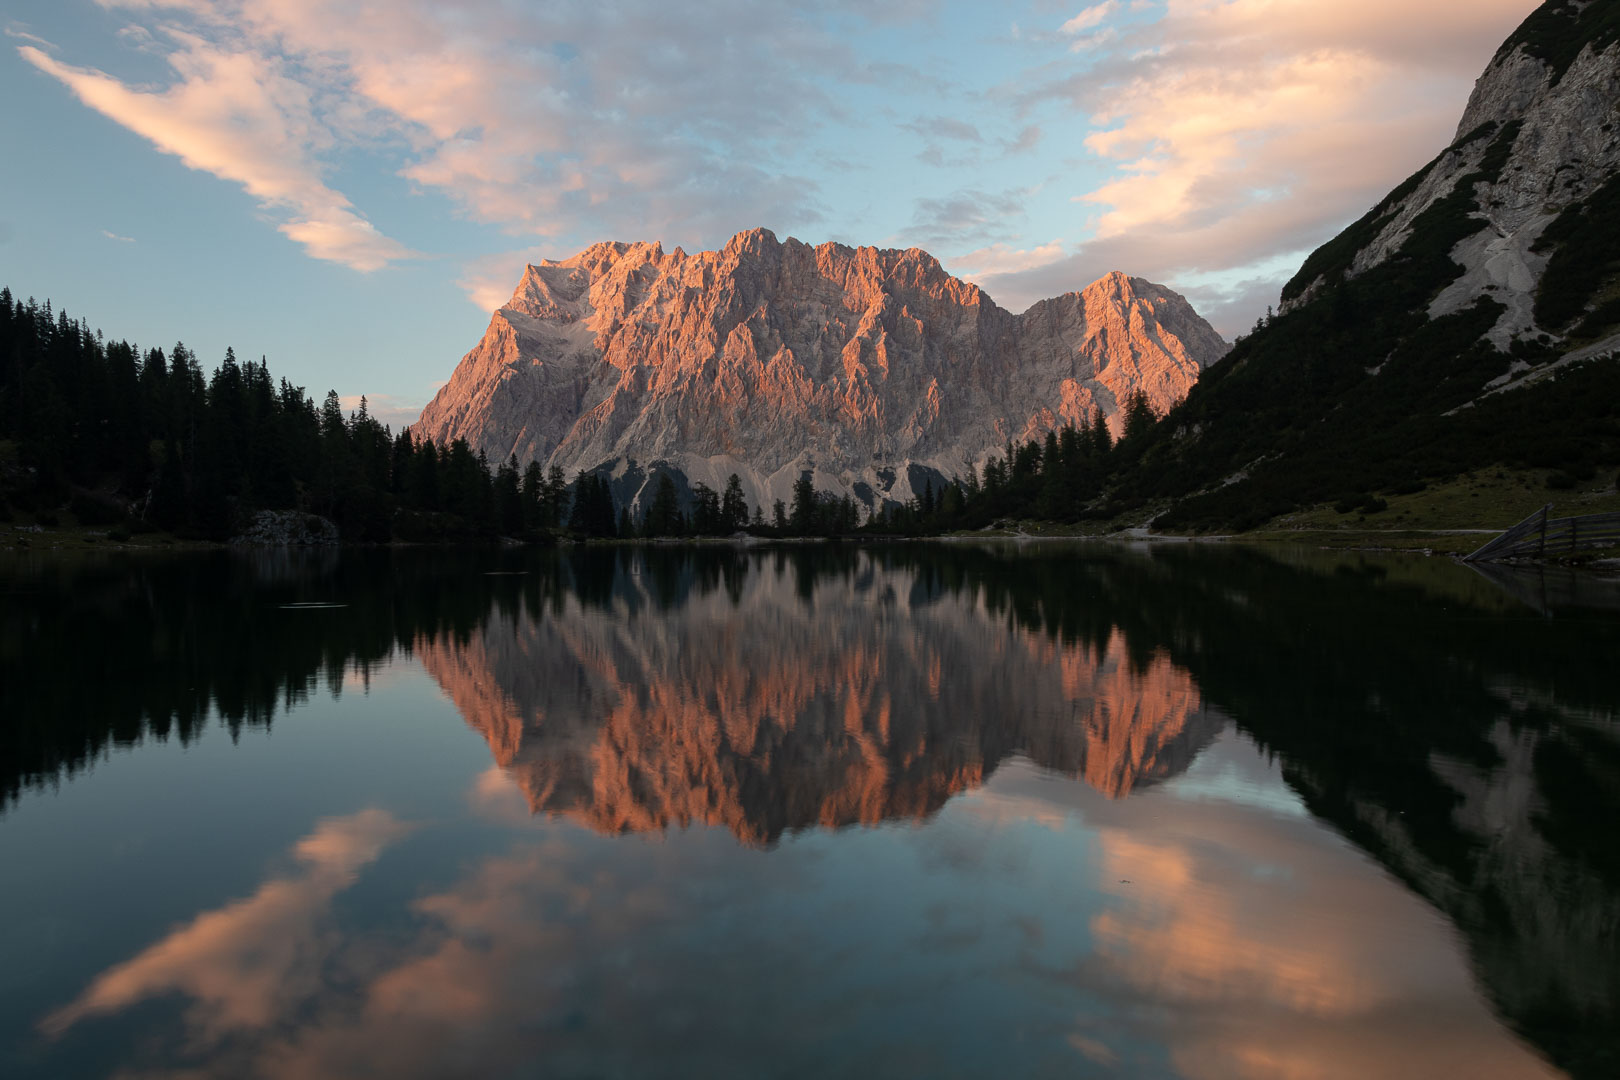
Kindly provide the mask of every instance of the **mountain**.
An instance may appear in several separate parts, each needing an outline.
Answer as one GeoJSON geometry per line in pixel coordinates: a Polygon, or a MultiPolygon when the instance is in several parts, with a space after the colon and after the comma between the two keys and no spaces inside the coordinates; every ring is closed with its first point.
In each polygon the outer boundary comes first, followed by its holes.
{"type": "Polygon", "coordinates": [[[1557,470],[1554,483],[1573,484],[1620,460],[1620,366],[1613,361],[1620,344],[1620,88],[1620,2],[1548,0],[1504,43],[1478,81],[1451,144],[1358,221],[1310,256],[1283,291],[1280,314],[1235,345],[1156,431],[1156,444],[1120,485],[1138,499],[1176,502],[1156,523],[1178,529],[1245,528],[1311,503],[1403,490],[1470,469],[1500,465],[1557,470]]]}
{"type": "Polygon", "coordinates": [[[803,568],[735,552],[708,587],[693,579],[684,597],[661,595],[675,582],[655,551],[640,566],[607,560],[614,580],[607,619],[572,595],[541,617],[513,610],[490,618],[465,636],[422,634],[411,648],[536,812],[563,816],[610,835],[701,823],[723,827],[748,844],[770,844],[786,831],[929,816],[955,794],[976,788],[1015,752],[1118,798],[1183,772],[1229,723],[1223,714],[1205,707],[1196,685],[1164,653],[1134,654],[1121,634],[1104,632],[1100,643],[1064,642],[1031,630],[1009,634],[1004,616],[941,587],[925,567],[895,566],[864,553],[844,572],[810,577],[803,568]]]}
{"type": "Polygon", "coordinates": [[[811,470],[818,488],[852,495],[869,506],[909,498],[929,480],[963,474],[1011,440],[1026,441],[1064,424],[1084,425],[1100,407],[1117,432],[1124,402],[1139,389],[1161,414],[1178,401],[1228,346],[1180,295],[1118,272],[1014,316],[975,286],[951,276],[927,252],[780,241],[767,229],[736,234],[721,250],[690,255],[655,244],[600,243],[568,259],[528,266],[509,303],[494,313],[483,339],[461,362],[411,431],[440,445],[460,437],[490,458],[612,472],[621,502],[633,500],[658,466],[719,490],[735,471],[752,505],[789,500],[801,472],[811,470]]]}

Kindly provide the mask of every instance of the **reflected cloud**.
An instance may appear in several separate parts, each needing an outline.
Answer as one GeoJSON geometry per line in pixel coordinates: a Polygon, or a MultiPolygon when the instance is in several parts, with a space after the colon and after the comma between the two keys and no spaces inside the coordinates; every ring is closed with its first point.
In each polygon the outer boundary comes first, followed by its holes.
{"type": "MultiPolygon", "coordinates": [[[[341,656],[372,665],[393,652],[419,655],[495,760],[459,788],[474,821],[339,897],[403,826],[378,810],[320,823],[251,896],[198,915],[103,974],[46,1022],[45,1071],[91,1046],[240,1077],[641,1072],[672,1062],[709,1075],[785,1059],[872,1072],[1068,1075],[1109,1064],[1123,1074],[1191,1077],[1540,1076],[1550,1072],[1489,1009],[1576,1075],[1605,1075],[1616,990],[1612,809],[1613,688],[1600,666],[1569,665],[1570,655],[1608,656],[1616,629],[1595,617],[1503,621],[1494,586],[1451,564],[1187,544],[1135,551],[1030,544],[1015,561],[949,544],[920,556],[830,545],[759,555],[713,545],[675,555],[599,550],[456,562],[443,554],[371,553],[311,572],[296,597],[377,594],[387,606],[339,608],[328,623],[297,619],[244,670],[207,651],[208,667],[279,692],[341,656]],[[888,821],[904,825],[829,833],[829,826],[888,821]]],[[[232,558],[212,577],[155,577],[127,594],[79,575],[12,590],[11,639],[67,657],[98,627],[96,653],[136,677],[164,667],[151,628],[237,642],[263,618],[213,619],[202,602],[149,610],[133,597],[237,596],[283,574],[232,558]]],[[[84,696],[51,734],[63,746],[113,746],[115,698],[84,696]],[[100,717],[108,734],[87,737],[76,716],[100,717]]],[[[175,698],[156,682],[140,706],[163,716],[175,698]]],[[[37,700],[79,688],[66,670],[37,700]]],[[[254,702],[224,681],[204,692],[254,702]]]]}
{"type": "MultiPolygon", "coordinates": [[[[889,830],[879,845],[788,844],[766,856],[698,831],[664,844],[555,827],[474,863],[444,886],[408,904],[416,919],[409,935],[307,943],[304,950],[356,978],[323,994],[269,994],[247,1022],[205,1030],[211,1072],[247,1077],[641,1074],[741,1075],[766,1062],[816,1062],[832,1073],[987,1074],[973,1055],[989,1032],[996,1066],[1010,1075],[1067,1075],[1101,1066],[1128,1075],[1177,1075],[1193,1080],[1462,1076],[1496,1078],[1554,1075],[1496,1024],[1475,987],[1457,943],[1431,911],[1334,836],[1254,805],[1151,798],[1116,801],[1021,762],[988,782],[982,801],[1026,808],[1073,857],[1069,876],[1053,879],[1049,860],[1002,861],[1000,852],[1023,843],[1020,815],[988,821],[964,801],[921,830],[889,830]],[[941,843],[980,857],[932,858],[941,843]],[[1075,796],[1087,813],[1068,813],[1075,796]]],[[[338,873],[375,848],[377,830],[322,828],[297,847],[312,876],[338,873]]],[[[159,984],[201,1000],[217,990],[191,978],[159,984]]],[[[500,792],[486,772],[475,789],[500,792]]],[[[246,968],[245,954],[219,968],[246,968]]],[[[140,999],[126,994],[108,1012],[140,999]]]]}
{"type": "Polygon", "coordinates": [[[1236,803],[1194,805],[1160,799],[1160,821],[1100,830],[1100,887],[1114,899],[1090,919],[1098,954],[1122,982],[1179,1017],[1164,1037],[1179,1074],[1193,1080],[1264,1080],[1292,1078],[1428,1077],[1456,1072],[1473,1077],[1557,1076],[1559,1072],[1537,1059],[1497,1026],[1477,991],[1466,958],[1431,910],[1344,845],[1327,840],[1308,822],[1236,803]]]}
{"type": "Polygon", "coordinates": [[[333,896],[355,883],[359,871],[410,828],[383,810],[370,809],[344,817],[328,819],[294,846],[295,871],[266,881],[252,896],[200,915],[129,961],[105,972],[73,1003],[47,1016],[39,1025],[44,1033],[56,1038],[87,1017],[121,1011],[141,1001],[169,993],[181,993],[193,1000],[185,1019],[195,1042],[213,1043],[235,1030],[263,1028],[281,1020],[294,1006],[310,997],[320,987],[322,963],[339,938],[325,923],[333,896]]]}

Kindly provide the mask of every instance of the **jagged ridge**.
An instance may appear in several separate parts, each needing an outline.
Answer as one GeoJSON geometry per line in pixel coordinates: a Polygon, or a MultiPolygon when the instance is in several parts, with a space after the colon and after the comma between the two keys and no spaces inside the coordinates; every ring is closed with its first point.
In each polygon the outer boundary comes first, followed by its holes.
{"type": "Polygon", "coordinates": [[[950,276],[926,251],[806,244],[756,229],[735,235],[721,250],[691,255],[653,243],[601,243],[565,260],[528,266],[510,302],[494,313],[482,343],[466,355],[412,430],[439,443],[460,437],[498,462],[511,455],[572,471],[606,469],[625,480],[620,497],[631,502],[657,462],[716,488],[735,471],[755,506],[790,497],[792,484],[807,469],[821,489],[850,494],[868,504],[910,497],[926,477],[961,475],[1012,440],[1027,440],[1065,424],[1084,425],[1099,407],[1112,423],[1129,395],[1140,388],[1161,413],[1177,402],[1228,346],[1182,297],[1164,287],[1118,273],[1013,316],[975,286],[950,276]]]}

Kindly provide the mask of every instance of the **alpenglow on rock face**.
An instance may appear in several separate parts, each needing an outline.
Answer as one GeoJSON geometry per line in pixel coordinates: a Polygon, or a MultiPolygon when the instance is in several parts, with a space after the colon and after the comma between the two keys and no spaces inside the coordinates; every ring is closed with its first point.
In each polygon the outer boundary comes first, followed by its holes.
{"type": "Polygon", "coordinates": [[[512,297],[411,430],[440,444],[459,437],[497,462],[515,456],[574,471],[606,469],[617,479],[620,501],[633,501],[661,466],[718,489],[736,472],[754,506],[788,499],[801,471],[811,471],[818,489],[849,493],[869,505],[912,497],[927,479],[963,475],[1011,440],[1038,438],[1057,426],[1085,424],[1099,406],[1117,432],[1125,399],[1139,387],[1161,413],[1175,403],[1228,346],[1179,294],[1119,272],[1014,316],[924,252],[782,242],[765,229],[734,236],[722,250],[689,255],[654,244],[599,243],[564,261],[529,266],[512,297]]]}

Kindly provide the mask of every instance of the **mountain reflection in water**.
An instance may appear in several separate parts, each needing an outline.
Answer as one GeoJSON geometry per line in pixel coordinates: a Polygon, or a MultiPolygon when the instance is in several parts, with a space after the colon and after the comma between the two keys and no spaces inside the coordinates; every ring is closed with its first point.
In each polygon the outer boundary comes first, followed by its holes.
{"type": "Polygon", "coordinates": [[[235,736],[272,727],[313,762],[332,736],[286,725],[420,666],[488,746],[496,764],[459,782],[481,829],[513,828],[518,839],[486,854],[429,853],[444,808],[384,797],[304,823],[257,889],[235,891],[102,960],[67,994],[27,1005],[38,1047],[0,1071],[63,1076],[53,1053],[79,1052],[117,1019],[180,995],[181,1050],[142,1067],[265,1076],[419,1075],[540,1069],[558,1075],[669,1073],[814,1075],[848,1069],[918,1074],[1286,1076],[1552,1075],[1490,1019],[1477,994],[1542,1056],[1575,1076],[1615,1076],[1620,992],[1620,730],[1607,659],[1620,653],[1620,620],[1566,588],[1538,611],[1469,570],[1433,561],[1218,549],[1045,546],[1017,553],[937,545],[922,548],[343,553],[308,562],[231,557],[69,564],[30,561],[1,568],[0,665],[12,721],[0,730],[0,791],[20,819],[60,780],[118,766],[110,750],[200,737],[216,715],[235,736]],[[403,890],[392,915],[374,927],[356,906],[376,874],[403,890]],[[77,678],[71,665],[89,656],[105,678],[77,678]],[[825,831],[894,820],[927,827],[825,831]]]}
{"type": "Polygon", "coordinates": [[[926,817],[953,795],[979,785],[1008,755],[1021,751],[1042,767],[1079,777],[1112,797],[1182,771],[1225,723],[1204,707],[1192,680],[1160,651],[1134,664],[1116,628],[1091,641],[1065,646],[1032,629],[1008,629],[1006,615],[981,604],[925,602],[913,572],[868,562],[853,574],[827,579],[806,604],[786,577],[756,573],[740,595],[699,591],[655,617],[634,617],[653,605],[646,575],[624,575],[606,609],[594,611],[572,596],[544,618],[519,612],[494,616],[467,639],[419,637],[413,650],[524,792],[532,811],[563,814],[608,833],[642,831],[695,823],[725,826],[745,842],[774,842],[784,830],[926,817]]]}

